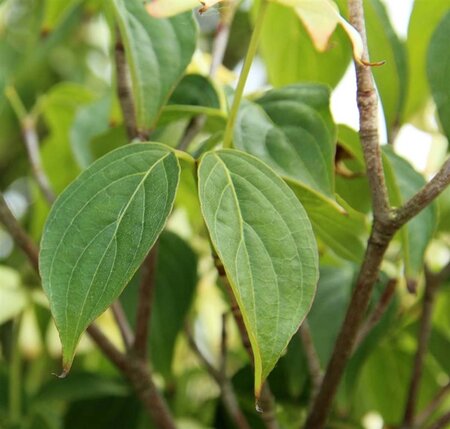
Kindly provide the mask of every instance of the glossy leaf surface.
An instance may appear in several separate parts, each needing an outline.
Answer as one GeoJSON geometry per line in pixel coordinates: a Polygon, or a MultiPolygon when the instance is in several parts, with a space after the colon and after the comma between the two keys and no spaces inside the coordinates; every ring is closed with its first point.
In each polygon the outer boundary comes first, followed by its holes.
{"type": "Polygon", "coordinates": [[[112,152],[95,162],[86,170],[63,192],[54,205],[45,225],[40,254],[40,269],[44,289],[50,302],[50,307],[58,329],[63,347],[63,363],[65,372],[69,371],[77,343],[82,333],[96,317],[106,310],[118,296],[134,274],[159,235],[171,211],[179,178],[179,164],[173,152],[162,144],[130,144],[112,152]]]}
{"type": "Polygon", "coordinates": [[[253,350],[255,362],[255,392],[258,397],[262,383],[274,366],[311,306],[318,277],[318,266],[317,249],[310,223],[303,208],[287,185],[265,164],[253,157],[235,150],[222,150],[208,153],[201,160],[199,168],[199,192],[203,215],[213,244],[224,266],[234,294],[242,312],[253,350]]]}

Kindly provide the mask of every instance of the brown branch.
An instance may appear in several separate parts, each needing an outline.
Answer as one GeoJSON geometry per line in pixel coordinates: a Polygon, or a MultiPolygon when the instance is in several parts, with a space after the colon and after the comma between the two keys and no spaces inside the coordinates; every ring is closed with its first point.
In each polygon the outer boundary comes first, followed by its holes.
{"type": "Polygon", "coordinates": [[[450,411],[447,412],[447,413],[442,416],[435,422],[428,427],[428,429],[445,429],[450,422],[450,411]]]}
{"type": "Polygon", "coordinates": [[[188,325],[185,329],[187,339],[191,348],[195,353],[208,372],[216,382],[220,389],[222,402],[229,415],[239,429],[250,429],[250,426],[240,407],[232,384],[225,371],[223,346],[224,332],[223,328],[222,333],[221,362],[221,369],[219,370],[213,366],[199,348],[188,325]]]}
{"type": "Polygon", "coordinates": [[[420,385],[423,369],[423,364],[427,349],[432,326],[432,315],[435,302],[436,292],[439,286],[438,278],[425,269],[426,281],[422,315],[420,321],[417,350],[415,355],[408,394],[405,409],[403,423],[403,428],[409,428],[413,426],[414,422],[417,403],[420,385]]]}
{"type": "Polygon", "coordinates": [[[391,301],[394,296],[397,285],[397,279],[390,279],[387,284],[385,289],[382,294],[377,305],[360,330],[357,337],[354,348],[355,350],[362,343],[367,336],[378,323],[387,309],[391,301]]]}
{"type": "Polygon", "coordinates": [[[314,344],[309,325],[306,318],[298,330],[300,338],[302,342],[305,353],[310,376],[312,385],[311,402],[316,397],[321,385],[323,374],[321,367],[320,360],[316,350],[314,344]]]}
{"type": "Polygon", "coordinates": [[[121,334],[122,339],[125,346],[126,350],[129,350],[133,344],[134,338],[133,332],[130,326],[127,318],[125,314],[122,306],[120,300],[118,300],[112,304],[110,308],[111,308],[114,318],[121,334]]]}
{"type": "Polygon", "coordinates": [[[426,422],[439,407],[447,396],[450,394],[450,382],[449,382],[439,390],[433,398],[419,415],[415,419],[414,423],[416,427],[423,427],[426,422]]]}
{"type": "MultiPolygon", "coordinates": [[[[378,98],[374,84],[371,68],[358,64],[355,60],[355,65],[357,81],[357,101],[360,119],[360,129],[359,133],[365,159],[368,179],[371,192],[374,217],[382,221],[386,219],[389,213],[390,208],[383,167],[379,140],[378,117],[378,98]]],[[[359,31],[363,42],[364,48],[363,62],[369,63],[363,3],[363,0],[348,0],[349,16],[351,24],[359,31]]]]}
{"type": "Polygon", "coordinates": [[[150,251],[142,265],[141,272],[141,281],[139,291],[139,296],[137,312],[134,343],[132,348],[135,354],[144,360],[146,359],[148,347],[148,339],[152,307],[156,276],[156,268],[158,253],[158,243],[157,241],[150,251]]]}
{"type": "MultiPolygon", "coordinates": [[[[389,205],[383,170],[378,137],[378,101],[370,68],[356,64],[357,85],[358,89],[357,98],[360,117],[360,138],[364,154],[368,178],[372,196],[374,219],[365,255],[344,321],[343,325],[340,331],[319,392],[312,406],[306,422],[305,429],[322,429],[326,422],[335,395],[346,365],[355,346],[359,330],[368,306],[385,252],[396,231],[434,199],[445,187],[449,180],[448,161],[431,182],[401,208],[397,210],[391,210],[389,205]]],[[[364,61],[368,62],[363,3],[363,0],[348,0],[349,9],[351,22],[361,34],[366,54],[364,61]]]]}
{"type": "Polygon", "coordinates": [[[4,197],[3,193],[0,192],[0,221],[8,232],[12,237],[16,244],[24,253],[27,257],[35,271],[39,274],[39,249],[24,230],[11,211],[4,197]]]}
{"type": "Polygon", "coordinates": [[[344,321],[336,342],[319,392],[307,418],[305,429],[323,429],[345,367],[351,355],[355,345],[358,333],[368,306],[373,289],[378,277],[379,270],[386,250],[394,232],[393,228],[382,228],[376,223],[374,224],[365,255],[344,321]]]}
{"type": "Polygon", "coordinates": [[[429,182],[417,193],[400,208],[394,211],[394,219],[395,223],[398,228],[402,226],[418,214],[422,210],[426,207],[440,194],[445,190],[450,183],[450,159],[449,157],[438,172],[430,182],[429,182]]]}

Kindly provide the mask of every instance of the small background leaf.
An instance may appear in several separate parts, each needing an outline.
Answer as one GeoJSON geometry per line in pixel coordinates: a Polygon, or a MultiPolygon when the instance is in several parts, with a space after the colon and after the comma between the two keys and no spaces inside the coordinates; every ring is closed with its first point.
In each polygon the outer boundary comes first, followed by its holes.
{"type": "Polygon", "coordinates": [[[404,120],[408,120],[425,106],[429,93],[429,88],[426,76],[426,55],[432,35],[437,25],[450,8],[450,0],[439,0],[432,3],[422,0],[415,0],[413,9],[409,25],[407,43],[408,58],[410,66],[410,73],[408,85],[407,101],[404,114],[404,120]]]}
{"type": "MultiPolygon", "coordinates": [[[[437,219],[436,203],[432,203],[408,223],[400,230],[403,252],[405,273],[408,279],[416,279],[422,270],[425,252],[433,236],[436,227],[437,219]]],[[[425,185],[426,181],[406,160],[396,155],[390,147],[383,147],[384,163],[387,184],[390,198],[393,205],[399,207],[416,193],[419,189],[425,185]]]]}
{"type": "Polygon", "coordinates": [[[160,19],[151,17],[146,10],[142,2],[138,0],[112,0],[112,5],[125,49],[131,76],[137,123],[138,127],[143,130],[148,130],[152,128],[159,114],[162,107],[166,102],[189,63],[194,52],[196,44],[197,28],[191,12],[181,14],[169,19],[160,19]]]}

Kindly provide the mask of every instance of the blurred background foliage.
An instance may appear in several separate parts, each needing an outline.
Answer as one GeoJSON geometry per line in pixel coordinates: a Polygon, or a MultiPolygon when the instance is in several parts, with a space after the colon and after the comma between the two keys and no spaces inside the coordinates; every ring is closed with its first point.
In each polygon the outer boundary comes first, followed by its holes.
{"type": "MultiPolygon", "coordinates": [[[[23,138],[23,109],[33,118],[40,141],[42,164],[57,195],[91,162],[107,152],[128,142],[116,93],[112,15],[102,0],[1,0],[0,5],[0,186],[11,208],[34,239],[38,242],[49,208],[32,179],[23,138]]],[[[51,375],[60,371],[60,344],[39,281],[6,230],[0,228],[0,428],[54,429],[71,428],[152,428],[129,386],[87,338],[82,340],[71,376],[62,382],[51,375]]],[[[183,327],[188,322],[204,355],[214,364],[219,364],[222,314],[228,312],[227,298],[217,280],[195,194],[195,184],[187,173],[183,176],[175,209],[162,240],[158,260],[157,285],[149,345],[156,376],[182,428],[233,428],[219,399],[219,389],[188,345],[183,327]]],[[[450,189],[437,202],[409,225],[391,245],[373,302],[374,307],[389,278],[400,278],[394,298],[376,328],[367,336],[348,366],[329,428],[379,428],[401,422],[415,348],[424,285],[423,259],[433,271],[443,267],[450,257],[450,189]],[[418,283],[416,295],[407,292],[406,281],[418,283]]],[[[430,39],[450,8],[449,0],[415,0],[406,37],[397,33],[382,0],[366,0],[369,45],[373,60],[386,60],[385,66],[373,70],[384,113],[385,143],[384,157],[391,200],[397,206],[423,185],[446,156],[449,118],[442,115],[439,123],[426,73],[430,39]],[[406,159],[395,153],[397,138],[413,126],[417,132],[407,151],[413,161],[416,150],[426,159],[419,173],[406,159]]],[[[336,199],[350,213],[351,225],[334,214],[324,221],[322,209],[310,214],[320,241],[321,274],[317,297],[308,319],[321,363],[327,363],[354,284],[370,219],[370,204],[357,133],[346,125],[338,124],[334,165],[336,199]],[[350,246],[345,241],[354,225],[358,225],[350,246]]],[[[251,35],[254,4],[245,0],[236,12],[224,63],[213,82],[207,76],[212,39],[225,4],[197,18],[201,31],[195,56],[156,124],[152,139],[176,146],[193,115],[208,111],[206,125],[189,149],[194,153],[218,142],[226,117],[226,86],[233,84],[251,35]]],[[[338,86],[350,65],[351,49],[343,30],[337,29],[326,52],[317,52],[298,18],[290,9],[272,4],[264,27],[260,52],[249,83],[250,99],[264,107],[263,89],[301,82],[324,83],[332,89],[338,86]]],[[[296,428],[306,412],[311,385],[300,339],[295,337],[269,379],[277,401],[277,412],[283,428],[296,428]]],[[[448,279],[438,292],[430,343],[420,392],[419,409],[424,407],[440,387],[448,383],[450,371],[450,283],[448,279]]],[[[231,317],[227,317],[228,347],[227,369],[252,428],[264,427],[254,410],[252,371],[231,317]]],[[[120,298],[129,319],[133,321],[139,273],[120,298]]],[[[98,322],[118,346],[124,347],[109,310],[98,322]]],[[[450,408],[450,397],[435,411],[434,418],[450,408]]],[[[346,14],[346,1],[337,0],[342,12],[346,14]]],[[[312,198],[311,207],[320,204],[312,198]]],[[[354,92],[345,95],[353,100],[354,92]]]]}

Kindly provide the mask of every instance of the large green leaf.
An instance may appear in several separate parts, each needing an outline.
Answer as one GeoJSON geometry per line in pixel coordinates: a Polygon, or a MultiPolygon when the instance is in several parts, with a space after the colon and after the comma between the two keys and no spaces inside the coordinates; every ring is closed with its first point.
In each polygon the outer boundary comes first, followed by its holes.
{"type": "Polygon", "coordinates": [[[428,62],[427,64],[428,78],[432,94],[437,107],[442,128],[450,141],[450,82],[449,78],[450,74],[450,53],[448,44],[450,39],[450,10],[442,20],[436,30],[431,40],[428,53],[428,62]]]}
{"type": "Polygon", "coordinates": [[[414,114],[424,107],[429,93],[429,89],[426,77],[426,55],[432,35],[436,27],[450,7],[450,0],[439,0],[431,2],[422,0],[415,0],[408,31],[407,48],[410,67],[410,74],[408,84],[408,89],[407,100],[403,119],[407,120],[414,114]]]}
{"type": "Polygon", "coordinates": [[[301,81],[322,82],[332,86],[336,86],[344,74],[351,58],[351,47],[346,35],[342,28],[338,28],[330,41],[330,48],[325,52],[321,53],[316,50],[306,30],[294,10],[271,2],[269,6],[262,30],[261,45],[261,50],[268,72],[270,82],[277,87],[301,81]]]}
{"type": "Polygon", "coordinates": [[[197,36],[197,28],[191,13],[182,14],[169,19],[159,19],[151,17],[146,10],[141,0],[115,0],[111,2],[126,52],[127,62],[130,69],[137,121],[138,127],[142,130],[150,130],[156,121],[160,111],[178,82],[190,61],[195,49],[197,36]]]}
{"type": "Polygon", "coordinates": [[[234,294],[242,312],[253,350],[255,367],[255,392],[258,397],[262,385],[309,310],[314,296],[318,275],[317,247],[310,223],[302,206],[289,188],[271,169],[254,157],[235,150],[223,150],[208,153],[202,157],[199,167],[199,192],[202,211],[213,244],[224,266],[234,294]]]}
{"type": "Polygon", "coordinates": [[[41,247],[40,265],[43,287],[49,299],[51,310],[57,326],[63,347],[63,363],[65,373],[69,370],[80,335],[118,296],[134,274],[159,235],[171,211],[179,178],[179,165],[174,152],[162,145],[154,143],[128,145],[112,152],[95,162],[76,179],[60,196],[53,207],[45,226],[41,247]]]}
{"type": "MultiPolygon", "coordinates": [[[[437,212],[435,204],[431,204],[403,227],[400,232],[402,241],[405,274],[407,279],[416,280],[422,270],[425,252],[433,236],[437,221],[437,212]]],[[[390,199],[393,205],[399,207],[410,198],[421,188],[426,184],[425,179],[404,159],[395,154],[390,147],[383,147],[384,166],[390,199]]]]}
{"type": "Polygon", "coordinates": [[[374,76],[381,99],[388,130],[399,125],[405,102],[408,79],[407,58],[406,50],[403,44],[399,39],[393,28],[387,13],[386,9],[381,0],[371,0],[365,2],[366,24],[370,55],[372,60],[377,61],[384,60],[385,64],[381,67],[377,67],[373,69],[374,76]]]}

